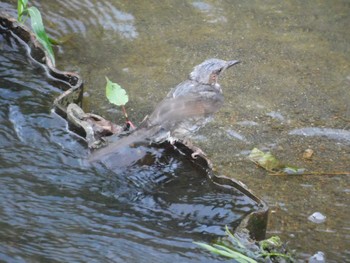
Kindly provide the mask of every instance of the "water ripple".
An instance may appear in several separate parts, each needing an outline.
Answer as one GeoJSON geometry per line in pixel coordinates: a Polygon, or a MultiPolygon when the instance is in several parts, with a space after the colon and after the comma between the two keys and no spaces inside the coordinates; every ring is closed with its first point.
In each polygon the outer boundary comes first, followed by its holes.
{"type": "Polygon", "coordinates": [[[309,137],[325,137],[331,139],[340,141],[344,141],[348,143],[350,143],[350,131],[341,129],[326,128],[310,127],[305,127],[307,128],[296,129],[289,132],[290,135],[299,135],[309,137]]]}
{"type": "Polygon", "coordinates": [[[117,32],[122,37],[131,40],[138,37],[138,33],[135,25],[135,19],[133,15],[119,9],[116,5],[106,1],[96,1],[98,2],[87,0],[83,1],[77,0],[73,0],[66,2],[56,1],[57,9],[53,10],[46,10],[43,4],[40,6],[45,10],[44,15],[45,13],[49,19],[51,25],[47,30],[55,35],[63,35],[75,32],[81,34],[86,35],[87,32],[95,30],[99,31],[102,28],[109,33],[117,32]],[[70,13],[77,14],[72,16],[62,15],[65,14],[72,14],[70,13]]]}

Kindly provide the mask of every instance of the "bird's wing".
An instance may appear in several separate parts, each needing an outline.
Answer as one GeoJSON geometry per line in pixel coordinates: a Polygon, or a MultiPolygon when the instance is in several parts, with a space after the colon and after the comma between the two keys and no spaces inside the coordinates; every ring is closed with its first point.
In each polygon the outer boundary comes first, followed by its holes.
{"type": "Polygon", "coordinates": [[[152,125],[160,125],[165,129],[167,123],[172,124],[189,118],[206,116],[217,112],[223,103],[223,95],[212,91],[204,91],[200,93],[189,93],[185,96],[164,99],[156,108],[149,118],[149,123],[152,125]]]}

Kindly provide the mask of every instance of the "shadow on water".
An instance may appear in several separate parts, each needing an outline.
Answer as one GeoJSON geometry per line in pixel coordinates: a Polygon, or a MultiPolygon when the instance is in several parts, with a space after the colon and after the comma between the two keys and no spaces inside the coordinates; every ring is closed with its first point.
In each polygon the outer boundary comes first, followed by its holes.
{"type": "Polygon", "coordinates": [[[91,165],[86,161],[88,154],[85,143],[77,135],[67,132],[65,121],[51,111],[53,99],[58,95],[57,83],[49,77],[40,65],[28,58],[27,51],[14,37],[3,31],[0,35],[0,41],[2,50],[0,72],[0,103],[1,107],[0,146],[1,157],[0,180],[2,187],[0,194],[3,204],[0,214],[1,220],[0,259],[11,262],[32,260],[37,261],[45,261],[70,262],[74,261],[155,262],[161,258],[163,262],[190,262],[217,261],[214,257],[195,249],[194,241],[208,241],[223,234],[225,225],[236,228],[245,216],[258,208],[258,204],[240,191],[226,190],[210,182],[204,171],[195,168],[193,163],[181,154],[167,148],[145,147],[141,145],[134,148],[127,148],[106,165],[91,165]]]}

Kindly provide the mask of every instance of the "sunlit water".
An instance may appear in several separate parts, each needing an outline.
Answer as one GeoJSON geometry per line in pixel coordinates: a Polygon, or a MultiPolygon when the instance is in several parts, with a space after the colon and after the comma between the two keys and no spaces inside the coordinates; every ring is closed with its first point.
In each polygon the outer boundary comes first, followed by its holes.
{"type": "MultiPolygon", "coordinates": [[[[217,114],[214,121],[202,130],[196,140],[205,150],[214,162],[217,171],[241,180],[268,202],[271,207],[268,235],[278,234],[292,248],[296,249],[300,258],[305,258],[319,250],[324,251],[329,262],[345,262],[350,256],[349,175],[330,176],[274,177],[259,169],[247,159],[247,155],[253,147],[271,151],[286,163],[305,168],[309,171],[332,172],[350,171],[349,119],[350,113],[350,36],[348,26],[350,22],[350,6],[348,1],[270,1],[262,3],[258,1],[163,1],[127,2],[79,1],[30,1],[42,11],[48,32],[55,38],[68,37],[69,41],[55,50],[59,69],[79,71],[85,81],[86,95],[84,102],[85,110],[101,114],[113,120],[122,119],[122,113],[106,103],[104,89],[106,75],[127,89],[131,99],[127,106],[131,118],[137,123],[163,98],[170,88],[185,79],[193,66],[210,57],[225,59],[239,59],[243,63],[226,72],[221,81],[226,99],[224,108],[217,114]],[[327,216],[327,220],[321,224],[310,223],[306,218],[317,211],[327,216]],[[303,160],[302,155],[307,148],[314,149],[313,160],[303,160]]],[[[42,140],[42,132],[47,140],[60,140],[48,148],[56,165],[63,162],[60,166],[79,167],[79,161],[86,153],[85,146],[66,132],[64,122],[50,114],[50,100],[58,93],[52,88],[49,95],[37,88],[38,95],[26,97],[26,91],[16,95],[16,103],[11,107],[5,107],[2,119],[6,120],[9,131],[2,143],[15,148],[12,160],[20,160],[25,153],[12,145],[19,140],[34,142],[42,140]],[[11,117],[16,116],[28,124],[25,128],[12,124],[11,117]],[[38,121],[34,114],[44,105],[47,114],[38,121]],[[31,104],[42,106],[33,107],[17,101],[24,97],[31,104]],[[31,108],[25,117],[22,108],[31,108]],[[36,100],[41,96],[46,97],[39,104],[36,100]],[[41,127],[39,135],[33,132],[41,127]],[[67,155],[72,157],[67,165],[67,155]],[[46,131],[49,122],[51,131],[46,131]]],[[[74,171],[75,176],[53,176],[44,165],[42,169],[32,168],[38,179],[57,185],[58,180],[64,189],[79,188],[71,198],[78,200],[83,199],[82,189],[86,186],[85,194],[91,198],[91,185],[96,184],[97,197],[116,182],[102,175],[98,176],[92,171],[74,171]]],[[[118,198],[110,198],[111,190],[107,190],[107,197],[98,197],[102,207],[118,198]]],[[[5,0],[0,6],[15,15],[15,4],[5,0]]],[[[35,154],[30,159],[52,162],[35,154]]],[[[29,152],[43,149],[35,143],[34,150],[27,146],[29,152]]],[[[99,237],[109,239],[106,230],[100,233],[99,237]]],[[[22,78],[22,82],[28,81],[33,73],[29,72],[29,76],[22,78]]],[[[22,168],[10,168],[19,172],[23,173],[22,168]]],[[[69,207],[69,201],[64,205],[69,207]]]]}

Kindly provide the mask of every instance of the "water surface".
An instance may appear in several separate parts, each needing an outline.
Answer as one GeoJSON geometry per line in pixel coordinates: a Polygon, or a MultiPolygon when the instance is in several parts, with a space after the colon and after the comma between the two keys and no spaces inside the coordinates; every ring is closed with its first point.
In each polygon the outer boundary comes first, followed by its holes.
{"type": "Polygon", "coordinates": [[[2,207],[0,211],[1,224],[0,233],[0,259],[9,262],[83,262],[153,262],[161,260],[165,262],[173,262],[174,258],[181,262],[220,261],[211,255],[200,251],[192,242],[197,241],[208,241],[224,234],[225,225],[235,228],[247,214],[257,209],[257,204],[239,191],[227,190],[211,183],[205,172],[196,168],[186,157],[170,148],[156,148],[145,145],[124,150],[120,156],[114,156],[113,165],[91,164],[87,161],[89,152],[83,139],[68,131],[66,122],[52,111],[52,101],[61,92],[55,87],[60,84],[49,77],[41,66],[29,58],[28,51],[20,41],[6,32],[0,32],[0,42],[2,47],[0,73],[1,78],[0,85],[1,124],[0,129],[0,174],[2,207]]]}
{"type": "MultiPolygon", "coordinates": [[[[85,110],[98,113],[117,121],[122,119],[122,113],[106,103],[104,92],[105,76],[117,82],[127,89],[131,99],[128,105],[129,116],[137,123],[162,99],[172,87],[186,78],[192,67],[207,58],[238,59],[243,63],[226,72],[221,81],[225,96],[225,106],[216,116],[213,122],[201,130],[196,140],[213,160],[217,171],[241,180],[268,202],[272,209],[267,235],[278,234],[299,252],[299,258],[304,258],[320,250],[324,251],[329,262],[344,262],[350,257],[349,192],[349,175],[333,176],[271,177],[247,160],[247,154],[254,147],[271,151],[284,162],[303,167],[310,171],[334,172],[350,170],[349,122],[350,110],[350,35],[347,28],[350,23],[350,5],[348,1],[266,1],[262,3],[258,1],[158,1],[136,2],[114,1],[107,2],[74,0],[67,3],[60,1],[32,1],[42,12],[49,32],[54,38],[70,35],[72,39],[56,50],[58,67],[62,69],[78,71],[84,79],[87,93],[84,102],[85,110]],[[308,221],[307,217],[317,211],[327,216],[326,223],[316,225],[308,221]],[[308,148],[315,150],[312,161],[302,159],[302,154],[308,148]]],[[[16,8],[14,3],[6,1],[0,5],[7,9],[16,8]]],[[[76,153],[77,146],[68,146],[74,149],[73,157],[84,153],[83,145],[76,153]]],[[[69,137],[60,147],[78,143],[69,137]]],[[[11,144],[12,137],[7,134],[4,144],[11,144]]],[[[17,106],[9,110],[14,114],[19,111],[17,106]]],[[[63,185],[73,179],[67,175],[63,185]]],[[[87,178],[84,171],[80,184],[87,178]]],[[[62,125],[55,120],[57,127],[62,125]]],[[[47,99],[47,111],[50,106],[47,99]]]]}

